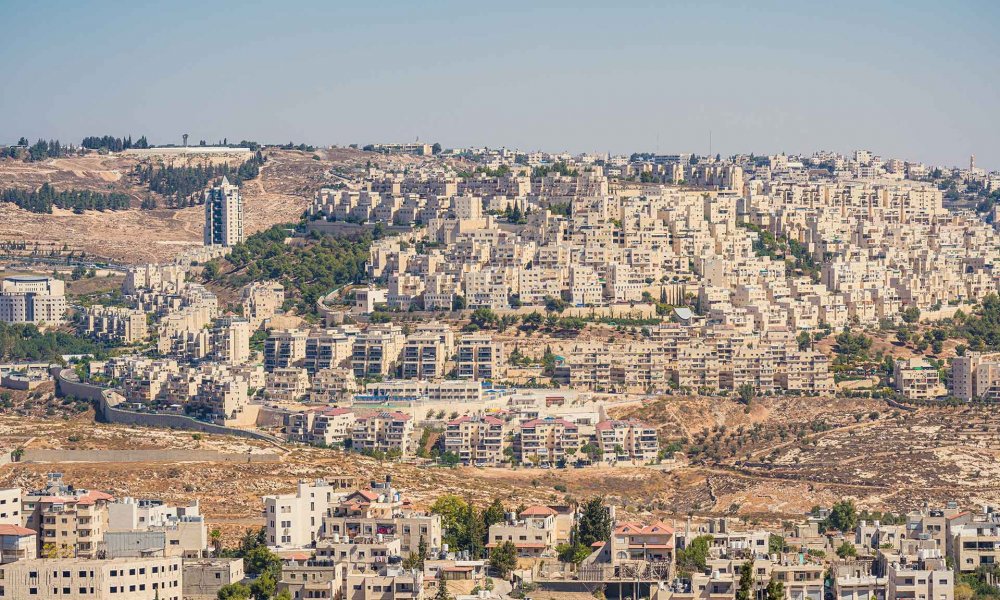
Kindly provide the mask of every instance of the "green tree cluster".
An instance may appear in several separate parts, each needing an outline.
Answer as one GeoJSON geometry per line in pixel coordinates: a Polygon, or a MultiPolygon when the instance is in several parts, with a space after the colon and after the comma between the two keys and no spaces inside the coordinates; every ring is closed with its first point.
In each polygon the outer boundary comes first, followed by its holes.
{"type": "Polygon", "coordinates": [[[299,314],[315,314],[317,299],[344,284],[361,282],[366,276],[366,264],[373,235],[365,233],[354,237],[321,235],[308,239],[305,244],[284,244],[291,225],[278,225],[252,235],[245,241],[235,246],[227,259],[233,268],[224,274],[220,268],[202,273],[206,280],[237,288],[255,281],[278,280],[285,288],[287,302],[298,310],[299,314]]]}
{"type": "Polygon", "coordinates": [[[124,193],[114,192],[105,194],[88,190],[70,190],[56,191],[49,183],[45,183],[36,190],[29,190],[10,188],[0,191],[0,201],[15,204],[19,207],[31,212],[47,214],[52,212],[53,207],[65,209],[71,209],[78,213],[87,210],[124,210],[130,208],[130,196],[124,193]]]}

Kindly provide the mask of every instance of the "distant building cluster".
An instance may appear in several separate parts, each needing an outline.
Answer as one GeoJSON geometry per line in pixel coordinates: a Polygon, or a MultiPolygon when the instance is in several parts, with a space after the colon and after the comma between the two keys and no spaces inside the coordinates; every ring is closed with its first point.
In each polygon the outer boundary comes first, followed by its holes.
{"type": "MultiPolygon", "coordinates": [[[[991,509],[976,511],[926,506],[884,522],[853,516],[832,530],[831,511],[823,508],[771,528],[727,518],[664,520],[653,517],[642,520],[620,516],[614,505],[535,504],[493,515],[476,541],[481,550],[474,555],[465,540],[458,549],[448,545],[463,525],[443,510],[435,512],[416,505],[388,476],[361,487],[355,477],[333,474],[325,478],[299,482],[291,492],[263,496],[261,543],[275,563],[274,590],[294,598],[377,598],[385,600],[430,600],[441,588],[481,590],[479,595],[459,598],[505,598],[508,592],[493,587],[510,574],[496,572],[503,556],[541,595],[551,590],[590,596],[589,589],[627,590],[655,600],[732,600],[755,592],[783,600],[862,599],[907,600],[955,600],[959,576],[988,572],[1000,559],[1000,517],[991,509]],[[594,518],[606,521],[608,531],[588,546],[580,544],[581,531],[592,531],[594,518]],[[566,548],[577,548],[582,554],[572,562],[565,561],[566,548]]],[[[48,483],[39,490],[0,489],[0,598],[95,598],[201,600],[232,593],[231,584],[253,584],[256,576],[246,574],[243,558],[220,557],[218,540],[209,534],[198,504],[173,506],[156,499],[117,498],[103,491],[78,489],[64,483],[60,474],[50,474],[48,483]]]]}

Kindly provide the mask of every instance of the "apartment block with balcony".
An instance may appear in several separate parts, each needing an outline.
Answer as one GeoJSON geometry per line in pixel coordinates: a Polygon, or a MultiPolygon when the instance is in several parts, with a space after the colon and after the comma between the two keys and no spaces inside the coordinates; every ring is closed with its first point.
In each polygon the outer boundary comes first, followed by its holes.
{"type": "Polygon", "coordinates": [[[352,432],[352,449],[359,451],[397,452],[401,455],[408,455],[413,449],[414,443],[413,436],[414,426],[412,416],[396,411],[380,411],[374,413],[357,415],[354,428],[352,432]]]}
{"type": "Polygon", "coordinates": [[[626,420],[608,420],[599,422],[595,427],[597,442],[602,451],[602,461],[607,463],[624,462],[634,462],[647,463],[657,459],[659,452],[659,441],[656,429],[640,421],[633,419],[626,420]]]}
{"type": "Polygon", "coordinates": [[[41,490],[28,492],[23,496],[23,512],[25,516],[25,526],[37,532],[39,555],[67,556],[85,558],[93,558],[98,555],[99,545],[103,540],[108,527],[109,518],[108,505],[114,497],[101,491],[91,491],[69,488],[62,483],[61,475],[51,474],[47,487],[41,490]]]}
{"type": "Polygon", "coordinates": [[[521,423],[516,434],[514,447],[516,456],[521,464],[554,465],[566,462],[578,451],[581,445],[580,441],[579,428],[576,424],[560,418],[547,417],[539,419],[534,419],[521,423]]]}
{"type": "Polygon", "coordinates": [[[356,481],[352,476],[326,479],[318,479],[313,482],[299,482],[296,491],[290,494],[272,495],[263,497],[266,543],[270,548],[305,548],[313,546],[321,536],[324,516],[332,514],[333,508],[356,487],[356,481]]]}
{"type": "Polygon", "coordinates": [[[351,360],[352,367],[357,378],[378,377],[390,374],[398,362],[404,346],[406,337],[399,326],[372,326],[364,332],[356,336],[353,342],[351,360]]]}
{"type": "Polygon", "coordinates": [[[492,339],[489,334],[468,334],[462,336],[458,342],[457,363],[457,373],[459,378],[478,381],[483,380],[492,380],[502,377],[502,371],[504,363],[503,349],[503,343],[492,339]]]}
{"type": "Polygon", "coordinates": [[[919,357],[908,359],[900,359],[896,361],[893,374],[894,388],[908,399],[933,399],[942,395],[946,392],[941,384],[938,370],[925,360],[919,357]]]}
{"type": "Polygon", "coordinates": [[[506,436],[509,429],[504,420],[491,416],[463,416],[448,422],[444,434],[444,451],[455,454],[463,464],[477,466],[498,466],[505,461],[504,451],[506,436]]]}
{"type": "Polygon", "coordinates": [[[401,356],[401,378],[406,379],[422,379],[431,380],[443,377],[445,373],[445,365],[448,358],[444,342],[436,334],[428,332],[414,334],[407,337],[401,356]]]}
{"type": "Polygon", "coordinates": [[[442,544],[442,529],[441,516],[416,510],[393,486],[389,477],[385,483],[373,483],[372,489],[355,491],[347,495],[331,509],[333,513],[323,518],[323,538],[327,540],[351,540],[372,538],[376,540],[382,535],[382,540],[399,539],[399,551],[404,556],[416,551],[422,539],[430,552],[440,551],[442,544]]]}
{"type": "Polygon", "coordinates": [[[286,329],[273,331],[265,341],[264,352],[264,362],[265,370],[270,372],[277,368],[285,368],[299,365],[306,357],[306,342],[309,334],[303,330],[286,329]]]}

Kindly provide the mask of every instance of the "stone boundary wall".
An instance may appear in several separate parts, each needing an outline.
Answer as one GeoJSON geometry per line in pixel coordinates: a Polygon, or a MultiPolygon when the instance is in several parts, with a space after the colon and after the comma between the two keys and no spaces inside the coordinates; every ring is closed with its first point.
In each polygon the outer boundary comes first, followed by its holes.
{"type": "Polygon", "coordinates": [[[252,439],[258,439],[278,444],[282,441],[271,435],[259,431],[239,429],[200,421],[183,415],[136,412],[117,408],[111,402],[109,396],[118,395],[112,390],[90,384],[79,382],[73,369],[61,369],[55,376],[58,386],[59,393],[95,402],[97,415],[102,422],[184,430],[223,435],[230,435],[252,439]]]}
{"type": "Polygon", "coordinates": [[[210,449],[161,449],[109,450],[74,450],[52,449],[35,449],[27,448],[20,462],[38,462],[53,463],[74,462],[97,463],[175,462],[223,462],[246,463],[276,462],[281,458],[275,454],[232,454],[210,449]]]}

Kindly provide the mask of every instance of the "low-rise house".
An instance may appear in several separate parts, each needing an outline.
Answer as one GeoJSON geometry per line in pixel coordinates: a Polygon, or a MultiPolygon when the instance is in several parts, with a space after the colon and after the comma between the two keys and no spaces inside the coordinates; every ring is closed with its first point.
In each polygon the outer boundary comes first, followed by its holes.
{"type": "Polygon", "coordinates": [[[536,505],[527,508],[518,514],[516,518],[509,517],[506,521],[491,525],[489,529],[487,548],[492,549],[504,542],[512,542],[517,549],[519,557],[538,557],[552,555],[557,544],[556,533],[556,519],[558,515],[557,510],[541,505],[536,505]]]}
{"type": "Polygon", "coordinates": [[[37,557],[38,544],[36,532],[31,529],[11,524],[0,524],[0,565],[20,560],[29,560],[37,557]]]}

